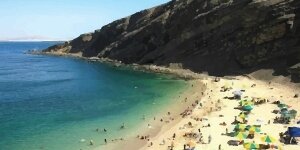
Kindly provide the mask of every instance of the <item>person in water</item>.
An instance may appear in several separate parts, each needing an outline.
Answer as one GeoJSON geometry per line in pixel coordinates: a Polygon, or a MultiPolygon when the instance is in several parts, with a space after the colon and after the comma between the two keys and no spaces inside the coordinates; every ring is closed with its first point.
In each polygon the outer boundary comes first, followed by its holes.
{"type": "Polygon", "coordinates": [[[91,146],[95,144],[94,143],[93,140],[90,140],[90,144],[91,146]]]}
{"type": "Polygon", "coordinates": [[[125,124],[123,123],[120,128],[121,129],[125,129],[125,124]]]}

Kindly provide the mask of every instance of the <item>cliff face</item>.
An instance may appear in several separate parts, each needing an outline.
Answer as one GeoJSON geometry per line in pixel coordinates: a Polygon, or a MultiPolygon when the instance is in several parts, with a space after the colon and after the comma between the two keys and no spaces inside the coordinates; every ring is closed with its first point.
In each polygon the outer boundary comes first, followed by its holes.
{"type": "Polygon", "coordinates": [[[219,75],[238,74],[242,71],[250,71],[254,69],[269,68],[289,73],[288,68],[300,62],[300,4],[299,0],[174,0],[166,4],[136,13],[131,16],[113,22],[92,33],[84,34],[73,40],[64,44],[51,47],[44,51],[59,51],[69,53],[73,53],[82,52],[84,57],[96,56],[118,60],[127,63],[166,65],[172,63],[178,63],[182,64],[183,68],[187,68],[197,72],[207,72],[213,75],[219,75]]]}

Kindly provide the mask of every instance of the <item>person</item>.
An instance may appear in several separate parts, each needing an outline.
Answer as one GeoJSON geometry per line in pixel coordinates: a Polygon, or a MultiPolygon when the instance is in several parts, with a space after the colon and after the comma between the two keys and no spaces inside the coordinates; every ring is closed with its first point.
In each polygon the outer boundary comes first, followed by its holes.
{"type": "Polygon", "coordinates": [[[226,134],[228,134],[228,128],[226,128],[226,134]]]}
{"type": "Polygon", "coordinates": [[[174,132],[173,136],[173,140],[176,138],[176,134],[174,132]]]}
{"type": "Polygon", "coordinates": [[[104,139],[105,144],[107,144],[107,139],[104,139]]]}
{"type": "Polygon", "coordinates": [[[185,147],[182,149],[186,150],[186,144],[182,145],[185,147]]]}
{"type": "Polygon", "coordinates": [[[120,128],[120,129],[124,129],[125,128],[125,124],[123,123],[120,128]]]}
{"type": "Polygon", "coordinates": [[[201,131],[200,127],[198,130],[199,134],[201,131]]]}
{"type": "Polygon", "coordinates": [[[208,143],[210,144],[212,139],[211,135],[209,135],[208,138],[208,143]]]}
{"type": "Polygon", "coordinates": [[[220,143],[218,149],[221,150],[221,145],[220,143]]]}
{"type": "Polygon", "coordinates": [[[102,131],[106,132],[108,131],[104,128],[104,130],[102,131]]]}
{"type": "Polygon", "coordinates": [[[95,144],[94,143],[93,140],[90,140],[90,144],[91,146],[95,144]]]}
{"type": "Polygon", "coordinates": [[[202,140],[203,136],[201,135],[199,139],[199,142],[202,143],[202,140]]]}
{"type": "Polygon", "coordinates": [[[170,148],[171,146],[170,150],[173,150],[174,146],[174,142],[172,140],[171,144],[170,148]]]}

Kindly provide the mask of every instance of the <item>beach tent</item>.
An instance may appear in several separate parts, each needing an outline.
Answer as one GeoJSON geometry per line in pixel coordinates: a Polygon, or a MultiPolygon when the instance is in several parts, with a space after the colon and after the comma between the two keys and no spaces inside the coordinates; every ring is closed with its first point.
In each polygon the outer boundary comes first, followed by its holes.
{"type": "Polygon", "coordinates": [[[289,127],[288,130],[289,135],[292,137],[300,137],[300,128],[296,127],[289,127]]]}

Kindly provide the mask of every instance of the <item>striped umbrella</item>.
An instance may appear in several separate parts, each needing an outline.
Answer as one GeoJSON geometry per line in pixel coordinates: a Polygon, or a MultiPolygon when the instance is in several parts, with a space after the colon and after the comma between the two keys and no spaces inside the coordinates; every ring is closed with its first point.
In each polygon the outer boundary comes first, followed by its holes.
{"type": "Polygon", "coordinates": [[[244,132],[237,132],[236,137],[241,140],[246,139],[248,135],[244,132]]]}
{"type": "Polygon", "coordinates": [[[251,132],[261,132],[261,129],[260,128],[255,126],[251,126],[249,130],[251,132]]]}
{"type": "Polygon", "coordinates": [[[246,143],[243,145],[245,149],[246,148],[248,150],[258,149],[259,147],[259,145],[254,143],[246,143]]]}
{"type": "Polygon", "coordinates": [[[246,127],[246,125],[244,124],[237,124],[234,129],[237,131],[244,131],[246,127]]]}
{"type": "Polygon", "coordinates": [[[273,143],[277,141],[275,138],[268,135],[264,136],[260,139],[264,142],[269,143],[273,143]]]}
{"type": "Polygon", "coordinates": [[[241,117],[239,118],[244,119],[248,117],[245,113],[241,113],[241,115],[240,113],[238,117],[241,117]]]}

